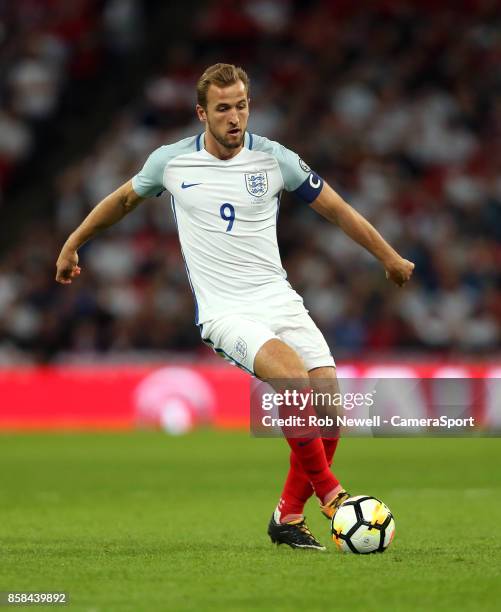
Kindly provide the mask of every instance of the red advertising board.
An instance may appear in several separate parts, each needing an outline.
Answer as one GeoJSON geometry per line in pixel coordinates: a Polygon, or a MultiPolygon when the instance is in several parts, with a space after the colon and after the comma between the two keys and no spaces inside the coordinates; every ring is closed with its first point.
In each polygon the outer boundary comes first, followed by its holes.
{"type": "MultiPolygon", "coordinates": [[[[0,430],[108,429],[125,430],[140,426],[162,426],[174,432],[180,432],[199,424],[211,424],[219,428],[248,427],[249,415],[250,377],[235,367],[227,366],[168,365],[163,367],[132,366],[56,367],[0,369],[0,430]]],[[[461,378],[475,397],[473,409],[478,420],[488,426],[501,427],[501,367],[496,365],[456,364],[439,365],[424,363],[410,365],[392,364],[378,365],[359,363],[339,364],[338,371],[341,378],[461,378]]],[[[420,411],[427,415],[433,399],[422,393],[420,411]]]]}
{"type": "Polygon", "coordinates": [[[250,378],[238,369],[230,367],[169,366],[164,368],[142,367],[98,367],[21,368],[0,370],[0,429],[131,429],[138,424],[155,424],[163,408],[176,405],[192,412],[195,420],[201,422],[213,422],[216,426],[229,427],[245,425],[248,412],[250,378]]]}

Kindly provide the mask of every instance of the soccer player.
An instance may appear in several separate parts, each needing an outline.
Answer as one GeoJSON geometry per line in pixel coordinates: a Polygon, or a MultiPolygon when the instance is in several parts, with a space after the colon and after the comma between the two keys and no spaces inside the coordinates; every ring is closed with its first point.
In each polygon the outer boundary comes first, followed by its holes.
{"type": "MultiPolygon", "coordinates": [[[[196,114],[205,127],[203,133],[160,147],[151,154],[138,174],[100,202],[68,238],[57,260],[56,282],[69,285],[80,273],[78,249],[101,230],[115,224],[144,200],[168,190],[178,230],[180,244],[195,302],[195,320],[203,340],[218,353],[262,380],[303,380],[314,386],[316,381],[332,380],[332,388],[337,389],[335,363],[325,340],[305,309],[302,299],[289,284],[282,266],[277,243],[276,224],[282,190],[291,191],[380,260],[388,278],[401,287],[410,279],[415,264],[402,258],[361,215],[350,206],[296,154],[278,143],[248,132],[249,104],[249,79],[244,70],[229,64],[214,64],[198,80],[196,114]]],[[[318,497],[322,513],[330,519],[348,495],[330,468],[338,439],[317,437],[305,438],[290,436],[287,440],[291,448],[290,467],[279,503],[270,520],[268,533],[273,542],[284,543],[294,548],[324,549],[307,527],[303,513],[304,504],[313,493],[318,497]]]]}

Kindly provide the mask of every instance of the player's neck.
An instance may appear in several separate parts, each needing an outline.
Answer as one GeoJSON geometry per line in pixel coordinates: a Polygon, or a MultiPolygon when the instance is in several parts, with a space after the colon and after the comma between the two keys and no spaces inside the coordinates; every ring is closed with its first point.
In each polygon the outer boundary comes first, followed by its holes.
{"type": "Polygon", "coordinates": [[[204,134],[204,148],[212,155],[222,160],[226,160],[230,159],[234,157],[242,150],[243,146],[243,140],[241,145],[237,148],[231,148],[225,147],[218,142],[212,135],[208,130],[204,134]]]}

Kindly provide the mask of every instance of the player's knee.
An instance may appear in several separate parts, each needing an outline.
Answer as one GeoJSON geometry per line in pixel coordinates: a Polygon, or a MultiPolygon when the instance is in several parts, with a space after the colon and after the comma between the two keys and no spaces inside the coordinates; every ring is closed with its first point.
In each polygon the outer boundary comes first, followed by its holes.
{"type": "Polygon", "coordinates": [[[291,359],[284,359],[278,366],[280,375],[276,378],[282,379],[284,387],[292,389],[300,389],[310,385],[308,373],[300,358],[294,353],[291,359]]]}
{"type": "Polygon", "coordinates": [[[308,374],[305,368],[301,366],[285,366],[284,371],[284,378],[292,381],[296,381],[302,386],[309,385],[309,379],[308,374]]]}
{"type": "Polygon", "coordinates": [[[293,389],[294,388],[302,388],[310,385],[308,374],[305,368],[299,365],[275,364],[272,377],[264,377],[270,379],[272,378],[280,382],[282,387],[293,389]]]}
{"type": "Polygon", "coordinates": [[[263,345],[256,356],[254,364],[255,372],[258,377],[269,380],[272,379],[299,380],[308,381],[308,373],[299,355],[290,347],[279,339],[271,339],[263,345]]]}

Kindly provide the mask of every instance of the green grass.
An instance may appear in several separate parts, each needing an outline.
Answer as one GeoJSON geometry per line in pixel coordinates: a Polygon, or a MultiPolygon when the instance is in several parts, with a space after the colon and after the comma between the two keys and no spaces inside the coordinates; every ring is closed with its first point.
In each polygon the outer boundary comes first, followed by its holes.
{"type": "Polygon", "coordinates": [[[317,537],[329,546],[328,554],[273,547],[266,536],[267,522],[278,497],[287,463],[286,445],[282,440],[254,439],[243,433],[200,432],[180,439],[149,433],[107,435],[13,435],[0,437],[2,484],[0,491],[0,590],[66,590],[72,599],[67,609],[95,612],[172,610],[176,611],[303,610],[497,610],[501,593],[501,542],[498,534],[501,502],[500,439],[348,439],[341,442],[336,458],[336,472],[351,492],[378,495],[390,506],[396,517],[397,533],[391,548],[383,555],[360,556],[339,554],[328,538],[328,523],[320,515],[313,499],[306,508],[310,526],[317,537]]]}

